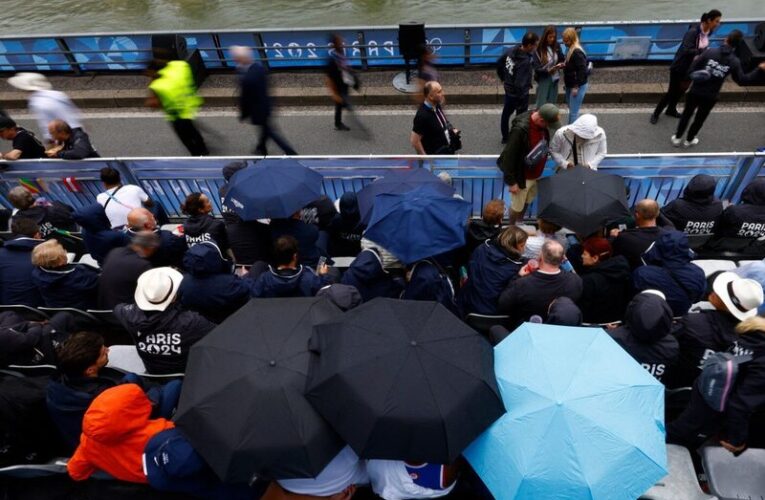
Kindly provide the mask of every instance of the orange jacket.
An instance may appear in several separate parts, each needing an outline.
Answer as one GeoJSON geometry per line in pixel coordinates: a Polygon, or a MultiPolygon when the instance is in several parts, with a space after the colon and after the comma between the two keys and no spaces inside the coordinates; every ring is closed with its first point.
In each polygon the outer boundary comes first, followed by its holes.
{"type": "Polygon", "coordinates": [[[97,470],[102,470],[120,480],[138,483],[147,483],[147,479],[143,471],[142,458],[146,444],[158,432],[175,427],[172,422],[163,418],[150,420],[151,404],[141,387],[134,384],[124,384],[106,390],[94,399],[83,419],[83,430],[78,447],[66,467],[73,480],[86,480],[97,470]]]}

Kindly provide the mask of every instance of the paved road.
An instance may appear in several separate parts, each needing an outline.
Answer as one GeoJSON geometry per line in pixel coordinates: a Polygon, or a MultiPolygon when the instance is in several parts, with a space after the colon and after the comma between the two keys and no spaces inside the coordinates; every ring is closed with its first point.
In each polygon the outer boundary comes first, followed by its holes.
{"type": "MultiPolygon", "coordinates": [[[[332,126],[332,110],[287,108],[281,110],[276,120],[284,135],[300,154],[312,155],[383,154],[412,154],[413,150],[408,142],[414,110],[410,108],[397,107],[359,109],[360,118],[373,133],[373,137],[366,141],[350,132],[336,132],[332,126]]],[[[102,156],[183,156],[187,153],[160,114],[142,110],[103,110],[86,113],[86,125],[102,156]]],[[[657,126],[648,123],[649,109],[632,107],[619,108],[591,107],[584,110],[596,113],[607,133],[609,153],[667,153],[684,151],[672,147],[669,140],[677,123],[676,119],[663,116],[657,126]]],[[[689,151],[708,152],[749,152],[765,145],[765,107],[719,107],[713,111],[699,135],[700,144],[689,151]]],[[[464,154],[496,154],[501,151],[498,127],[500,109],[496,108],[456,106],[446,110],[452,122],[463,131],[464,154]]],[[[232,109],[211,109],[203,112],[199,120],[205,128],[216,131],[218,138],[207,138],[213,154],[221,155],[247,155],[252,151],[256,137],[254,127],[239,123],[232,109]]],[[[35,125],[28,116],[15,114],[21,124],[35,130],[35,125]]],[[[269,150],[270,154],[282,154],[272,143],[269,150]]],[[[7,149],[9,145],[0,140],[0,148],[7,149]]]]}

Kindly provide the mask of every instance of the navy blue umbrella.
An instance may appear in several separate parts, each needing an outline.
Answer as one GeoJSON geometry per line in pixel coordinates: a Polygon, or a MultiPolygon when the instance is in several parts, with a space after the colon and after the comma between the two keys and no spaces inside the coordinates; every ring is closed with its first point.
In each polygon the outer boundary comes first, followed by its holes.
{"type": "Polygon", "coordinates": [[[374,205],[376,196],[380,194],[402,194],[426,186],[433,192],[448,196],[453,196],[455,189],[424,168],[415,168],[413,169],[392,171],[363,188],[357,195],[361,220],[366,223],[370,222],[372,209],[374,205]]]}
{"type": "Polygon", "coordinates": [[[235,173],[230,179],[229,188],[224,200],[224,205],[236,213],[244,220],[254,220],[262,218],[287,218],[309,203],[321,197],[322,193],[322,175],[291,159],[266,159],[235,173]]]}
{"type": "Polygon", "coordinates": [[[463,246],[465,242],[466,227],[472,208],[469,202],[453,197],[434,194],[425,188],[402,194],[382,194],[377,196],[370,223],[364,237],[382,246],[403,262],[407,264],[463,246]]]}

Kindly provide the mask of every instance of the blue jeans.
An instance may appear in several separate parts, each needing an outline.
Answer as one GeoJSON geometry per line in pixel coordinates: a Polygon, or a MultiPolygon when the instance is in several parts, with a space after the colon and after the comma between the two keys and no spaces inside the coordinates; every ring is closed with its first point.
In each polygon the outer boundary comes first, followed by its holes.
{"type": "Polygon", "coordinates": [[[528,110],[529,102],[529,95],[525,94],[521,96],[516,96],[505,93],[504,105],[501,117],[501,122],[500,126],[502,139],[506,140],[509,133],[509,122],[510,118],[513,113],[520,114],[525,112],[528,110]]]}
{"type": "Polygon", "coordinates": [[[571,95],[571,88],[566,88],[565,94],[566,96],[566,102],[569,107],[569,111],[568,124],[572,124],[578,117],[580,108],[584,99],[588,87],[588,84],[581,85],[578,90],[578,95],[575,97],[571,95]]]}

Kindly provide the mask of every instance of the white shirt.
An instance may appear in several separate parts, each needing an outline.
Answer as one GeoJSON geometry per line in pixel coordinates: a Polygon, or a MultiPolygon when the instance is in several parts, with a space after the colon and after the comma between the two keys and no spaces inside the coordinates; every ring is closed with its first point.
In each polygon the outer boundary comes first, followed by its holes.
{"type": "Polygon", "coordinates": [[[130,211],[135,208],[140,208],[149,198],[143,189],[138,186],[132,185],[124,185],[120,188],[118,187],[112,188],[102,193],[97,196],[97,201],[100,205],[105,206],[105,211],[113,229],[127,224],[127,216],[130,211]],[[117,189],[119,190],[114,194],[117,189]]]}
{"type": "Polygon", "coordinates": [[[48,123],[56,118],[64,121],[72,128],[83,128],[81,115],[80,111],[66,94],[62,92],[53,90],[40,90],[32,93],[29,99],[28,106],[31,113],[37,118],[38,126],[43,137],[47,140],[51,139],[48,129],[48,123]]]}

